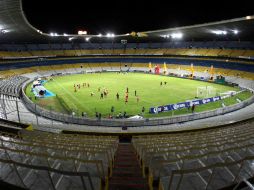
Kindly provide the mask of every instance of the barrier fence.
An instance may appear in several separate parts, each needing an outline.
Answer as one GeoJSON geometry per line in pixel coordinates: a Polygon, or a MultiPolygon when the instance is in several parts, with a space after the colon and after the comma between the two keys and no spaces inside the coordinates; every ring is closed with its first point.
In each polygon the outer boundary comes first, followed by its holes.
{"type": "Polygon", "coordinates": [[[26,86],[33,80],[29,80],[24,83],[21,93],[21,98],[23,102],[27,109],[39,116],[41,116],[49,119],[66,123],[83,125],[98,126],[122,127],[143,126],[147,126],[162,125],[178,123],[207,118],[210,117],[221,115],[234,111],[238,110],[247,106],[254,103],[254,96],[248,99],[237,104],[221,108],[215,110],[207,111],[199,113],[195,113],[177,116],[157,118],[142,119],[138,120],[120,119],[106,119],[102,118],[100,119],[94,118],[90,118],[82,117],[55,112],[51,110],[48,110],[39,106],[34,103],[26,96],[25,91],[26,86]]]}

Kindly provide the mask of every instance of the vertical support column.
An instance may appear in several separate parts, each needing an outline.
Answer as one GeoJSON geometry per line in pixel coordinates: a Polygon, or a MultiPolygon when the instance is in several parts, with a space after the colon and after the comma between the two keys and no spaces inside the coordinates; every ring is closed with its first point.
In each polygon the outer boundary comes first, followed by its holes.
{"type": "Polygon", "coordinates": [[[36,108],[37,110],[36,104],[34,104],[35,110],[34,114],[35,112],[36,121],[36,125],[39,126],[39,122],[37,113],[36,108]]]}
{"type": "MultiPolygon", "coordinates": [[[[92,190],[94,190],[94,188],[90,174],[88,172],[88,180],[92,190]]],[[[86,189],[86,186],[84,186],[84,189],[86,189]]],[[[81,178],[83,178],[82,175],[81,178]]],[[[83,185],[85,185],[84,183],[83,185]]]]}
{"type": "MultiPolygon", "coordinates": [[[[244,166],[245,162],[243,160],[240,164],[239,170],[233,181],[234,183],[238,182],[238,183],[235,188],[236,190],[239,185],[240,185],[241,181],[242,180],[236,181],[240,178],[241,180],[240,175],[240,174],[244,166]]],[[[247,152],[247,147],[246,150],[247,152]]]]}
{"type": "Polygon", "coordinates": [[[35,114],[36,120],[36,125],[39,126],[39,123],[38,116],[39,115],[35,114]]]}
{"type": "Polygon", "coordinates": [[[215,171],[213,171],[217,168],[213,168],[211,171],[211,173],[209,177],[206,185],[206,190],[208,188],[212,180],[215,173],[215,171]]]}
{"type": "Polygon", "coordinates": [[[14,164],[13,162],[14,170],[16,173],[22,184],[26,189],[27,187],[24,182],[20,174],[19,173],[15,163],[14,164]]]}
{"type": "MultiPolygon", "coordinates": [[[[51,126],[53,129],[53,119],[51,116],[51,126]]],[[[52,107],[50,107],[50,115],[52,116],[52,107]]]]}
{"type": "Polygon", "coordinates": [[[47,170],[48,175],[50,180],[51,185],[54,190],[56,190],[56,187],[55,186],[52,178],[49,170],[47,170]]]}
{"type": "Polygon", "coordinates": [[[4,97],[1,101],[1,106],[3,110],[3,114],[6,120],[7,120],[6,105],[5,107],[4,97]]]}
{"type": "Polygon", "coordinates": [[[18,100],[16,98],[15,103],[16,101],[16,107],[18,119],[18,122],[21,123],[19,109],[18,104],[18,100]]]}
{"type": "MultiPolygon", "coordinates": [[[[85,190],[87,189],[85,183],[83,176],[82,175],[80,176],[83,188],[85,190]]],[[[76,160],[73,161],[74,165],[75,171],[76,172],[78,173],[78,169],[76,164],[76,160]]]]}

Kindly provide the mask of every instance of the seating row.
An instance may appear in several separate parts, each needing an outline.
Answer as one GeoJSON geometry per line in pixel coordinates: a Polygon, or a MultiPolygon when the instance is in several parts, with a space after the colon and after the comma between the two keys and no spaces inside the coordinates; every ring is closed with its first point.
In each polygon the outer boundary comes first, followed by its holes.
{"type": "Polygon", "coordinates": [[[151,187],[154,181],[159,181],[159,189],[216,189],[225,187],[240,182],[244,179],[252,177],[254,171],[251,164],[254,157],[254,120],[235,124],[219,128],[206,130],[170,134],[156,135],[137,136],[133,138],[133,144],[136,150],[143,168],[143,175],[149,175],[149,183],[151,187]]]}
{"type": "Polygon", "coordinates": [[[17,136],[10,133],[0,132],[0,155],[1,179],[7,182],[24,188],[35,189],[66,189],[66,187],[81,189],[106,189],[108,184],[108,179],[112,173],[112,169],[114,161],[114,155],[118,146],[118,141],[117,137],[105,136],[71,135],[57,134],[52,134],[44,132],[21,130],[17,136]]]}

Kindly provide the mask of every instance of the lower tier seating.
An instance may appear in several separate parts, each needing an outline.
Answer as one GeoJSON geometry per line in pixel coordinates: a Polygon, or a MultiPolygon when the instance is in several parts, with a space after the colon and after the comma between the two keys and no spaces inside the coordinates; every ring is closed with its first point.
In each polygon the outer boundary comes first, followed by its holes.
{"type": "Polygon", "coordinates": [[[52,134],[48,133],[22,130],[19,135],[15,135],[3,132],[0,133],[0,165],[1,169],[0,176],[1,180],[20,187],[31,189],[64,189],[104,189],[108,184],[108,179],[112,172],[112,167],[114,160],[114,155],[118,145],[118,139],[114,137],[108,136],[69,135],[59,134],[52,134]]]}
{"type": "Polygon", "coordinates": [[[143,173],[148,175],[150,186],[155,181],[159,181],[159,189],[217,189],[226,187],[230,185],[235,184],[248,179],[254,176],[254,170],[252,166],[254,158],[254,121],[249,121],[244,123],[230,125],[230,126],[213,129],[198,131],[159,135],[155,135],[137,136],[133,138],[133,144],[143,166],[143,173]]]}

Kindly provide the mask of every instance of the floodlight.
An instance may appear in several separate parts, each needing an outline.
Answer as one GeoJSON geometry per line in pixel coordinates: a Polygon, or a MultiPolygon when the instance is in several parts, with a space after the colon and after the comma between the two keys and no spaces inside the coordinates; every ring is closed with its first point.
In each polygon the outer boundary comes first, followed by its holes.
{"type": "Polygon", "coordinates": [[[165,38],[169,38],[171,36],[169,35],[161,35],[161,37],[165,38]]]}
{"type": "Polygon", "coordinates": [[[60,36],[56,33],[52,33],[51,31],[50,36],[60,36]]]}
{"type": "Polygon", "coordinates": [[[5,29],[4,29],[3,25],[0,25],[0,34],[3,33],[3,34],[9,32],[9,30],[5,29]]]}
{"type": "Polygon", "coordinates": [[[36,31],[41,34],[43,33],[43,32],[39,30],[36,31]]]}
{"type": "Polygon", "coordinates": [[[115,36],[115,34],[111,33],[107,33],[106,37],[110,38],[114,38],[115,36]]]}
{"type": "Polygon", "coordinates": [[[247,21],[248,20],[252,18],[251,16],[246,16],[247,21]]]}
{"type": "Polygon", "coordinates": [[[102,36],[101,32],[99,35],[98,33],[98,37],[102,37],[102,36]]]}
{"type": "Polygon", "coordinates": [[[218,35],[221,35],[223,33],[220,31],[214,31],[212,32],[218,35]]]}
{"type": "Polygon", "coordinates": [[[237,30],[233,30],[234,35],[235,34],[238,34],[240,32],[237,30]]]}
{"type": "Polygon", "coordinates": [[[1,32],[2,33],[4,34],[8,32],[8,30],[2,29],[1,32]]]}
{"type": "Polygon", "coordinates": [[[178,39],[182,38],[183,34],[181,33],[172,33],[171,36],[173,39],[178,39]]]}
{"type": "Polygon", "coordinates": [[[227,31],[219,30],[215,30],[211,31],[211,32],[217,35],[226,35],[227,33],[227,31]]]}
{"type": "Polygon", "coordinates": [[[69,35],[65,33],[62,35],[67,36],[69,35]]]}
{"type": "Polygon", "coordinates": [[[82,30],[78,31],[78,35],[86,35],[87,33],[87,31],[80,31],[82,30]]]}
{"type": "Polygon", "coordinates": [[[88,41],[91,39],[88,37],[86,37],[85,40],[88,41]]]}

